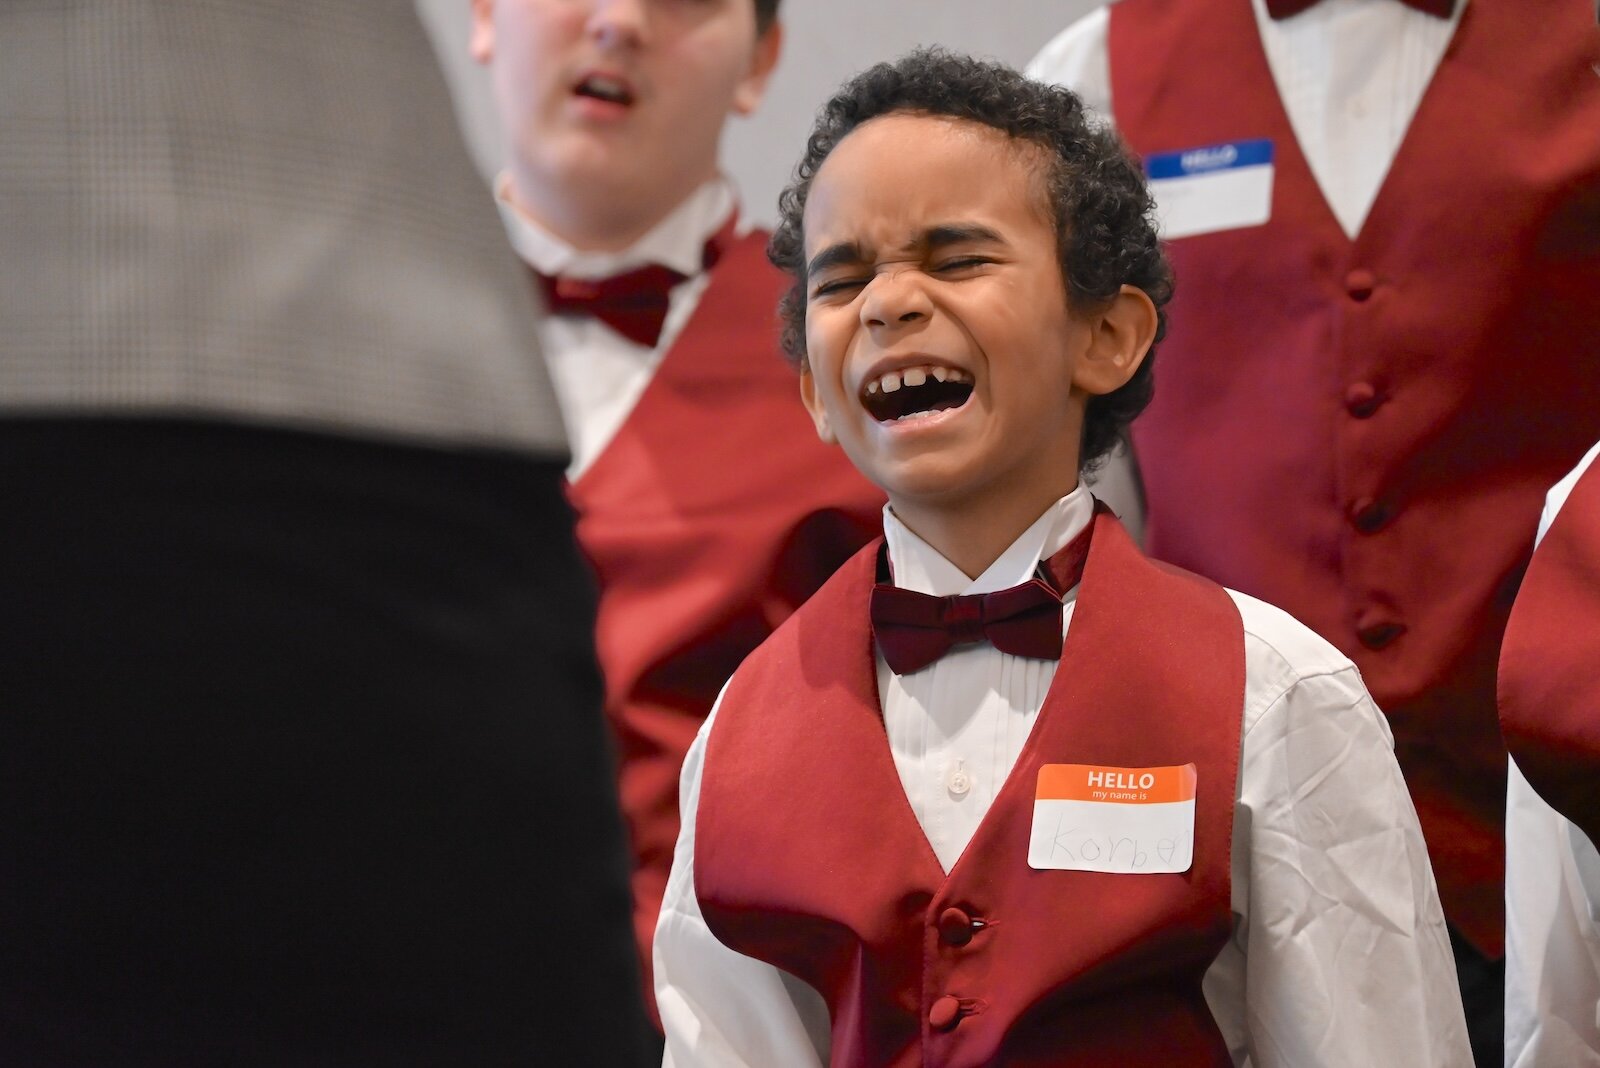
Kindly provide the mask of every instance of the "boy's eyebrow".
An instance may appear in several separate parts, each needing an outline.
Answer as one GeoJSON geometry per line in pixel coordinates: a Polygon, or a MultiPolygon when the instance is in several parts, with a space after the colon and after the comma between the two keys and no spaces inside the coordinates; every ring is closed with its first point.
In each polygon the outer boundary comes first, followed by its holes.
{"type": "MultiPolygon", "coordinates": [[[[975,242],[1004,242],[1003,237],[992,228],[976,223],[951,223],[937,225],[924,230],[907,248],[923,252],[930,251],[951,245],[975,242]]],[[[851,242],[841,242],[823,249],[806,264],[806,272],[808,276],[836,266],[862,263],[865,258],[858,244],[851,242]]]]}
{"type": "Polygon", "coordinates": [[[856,264],[862,262],[863,257],[859,246],[852,242],[840,242],[825,248],[810,260],[805,267],[808,276],[829,268],[846,264],[856,264]]]}
{"type": "Polygon", "coordinates": [[[998,232],[989,227],[975,223],[940,224],[924,232],[919,243],[925,249],[937,249],[948,245],[975,242],[992,242],[1003,243],[1004,239],[998,232]]]}

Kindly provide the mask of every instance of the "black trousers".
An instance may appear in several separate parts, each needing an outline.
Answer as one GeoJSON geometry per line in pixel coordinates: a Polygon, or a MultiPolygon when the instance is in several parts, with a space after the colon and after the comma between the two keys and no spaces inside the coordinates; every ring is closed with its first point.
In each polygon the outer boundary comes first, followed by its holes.
{"type": "Polygon", "coordinates": [[[574,545],[557,463],[482,451],[455,451],[192,421],[10,418],[0,424],[0,1063],[10,1065],[633,1065],[647,1045],[631,941],[624,855],[592,646],[592,588],[574,545]]]}
{"type": "Polygon", "coordinates": [[[1505,964],[1504,958],[1491,959],[1480,953],[1450,924],[1449,931],[1464,1009],[1469,1040],[1477,1068],[1500,1068],[1504,1063],[1504,998],[1505,964]]]}

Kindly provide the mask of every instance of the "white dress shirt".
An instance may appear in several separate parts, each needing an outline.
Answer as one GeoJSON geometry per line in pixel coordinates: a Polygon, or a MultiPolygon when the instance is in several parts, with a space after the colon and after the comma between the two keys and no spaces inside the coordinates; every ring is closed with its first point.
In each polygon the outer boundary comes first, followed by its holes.
{"type": "MultiPolygon", "coordinates": [[[[1507,816],[1505,1058],[1507,1068],[1600,1068],[1600,854],[1587,836],[1539,797],[1512,761],[1508,786],[1507,816]]],[[[1541,541],[1580,477],[1600,455],[1599,443],[1548,493],[1537,536],[1541,541]]]]}
{"type": "MultiPolygon", "coordinates": [[[[1277,609],[1230,590],[1244,620],[1246,665],[1241,762],[1231,867],[1234,934],[1205,975],[1204,993],[1236,1063],[1266,1066],[1462,1066],[1470,1063],[1448,938],[1417,820],[1392,752],[1392,738],[1353,665],[1330,645],[1277,609]]],[[[907,797],[942,866],[949,870],[975,831],[1022,750],[1058,664],[1010,656],[985,645],[969,645],[905,677],[893,675],[879,657],[878,679],[887,739],[907,797]]],[[[728,950],[708,931],[693,882],[694,832],[705,746],[715,710],[686,757],[681,783],[683,822],[655,942],[656,994],[667,1036],[667,1066],[817,1066],[829,1060],[828,1012],[818,993],[774,967],[728,950]]],[[[968,578],[885,509],[885,532],[897,584],[933,595],[985,592],[1018,584],[1090,522],[1093,500],[1080,488],[1054,505],[975,581],[968,578]]],[[[1063,613],[1069,629],[1075,590],[1063,613]]]]}
{"type": "Polygon", "coordinates": [[[575,481],[605,449],[634,408],[664,357],[690,318],[710,280],[702,265],[705,242],[726,222],[738,202],[730,185],[720,177],[704,184],[631,247],[619,252],[586,252],[575,249],[516,208],[507,195],[507,176],[502,175],[495,191],[511,246],[525,262],[541,273],[593,279],[606,277],[651,264],[665,266],[689,277],[670,292],[668,314],[656,347],[648,347],[629,340],[595,317],[574,315],[545,315],[541,331],[542,348],[569,436],[572,458],[567,474],[575,481]]]}
{"type": "MultiPolygon", "coordinates": [[[[1263,0],[1251,0],[1267,61],[1293,131],[1315,179],[1346,234],[1353,238],[1360,230],[1459,21],[1467,0],[1459,0],[1450,18],[1442,19],[1393,0],[1325,0],[1291,17],[1275,21],[1266,12],[1263,0]]],[[[1026,67],[1029,77],[1073,88],[1094,111],[1109,119],[1114,115],[1107,45],[1108,8],[1100,8],[1079,20],[1048,43],[1026,67]]],[[[1161,146],[1177,150],[1192,145],[1161,146]]]]}

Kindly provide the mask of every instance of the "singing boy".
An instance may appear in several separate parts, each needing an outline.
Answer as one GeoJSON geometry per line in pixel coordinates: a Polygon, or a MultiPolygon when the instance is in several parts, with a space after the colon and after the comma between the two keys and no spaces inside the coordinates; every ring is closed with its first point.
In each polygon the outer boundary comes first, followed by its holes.
{"type": "Polygon", "coordinates": [[[1469,1062],[1448,941],[1421,835],[1382,720],[1349,660],[1276,608],[1147,559],[1078,481],[1147,402],[1170,283],[1141,174],[1112,138],[1089,125],[1077,98],[1001,67],[930,51],[873,68],[844,87],[819,117],[769,251],[794,280],[784,304],[785,342],[818,433],[888,493],[883,538],[854,557],[734,674],[684,765],[682,830],[656,940],[656,989],[673,1065],[805,1065],[1461,1065],[1469,1062]]]}

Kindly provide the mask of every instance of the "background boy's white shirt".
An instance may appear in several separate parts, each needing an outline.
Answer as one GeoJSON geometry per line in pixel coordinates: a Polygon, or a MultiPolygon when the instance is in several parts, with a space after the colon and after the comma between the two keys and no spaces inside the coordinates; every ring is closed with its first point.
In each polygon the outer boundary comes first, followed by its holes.
{"type": "MultiPolygon", "coordinates": [[[[1454,1066],[1470,1063],[1448,939],[1420,829],[1392,752],[1392,738],[1352,664],[1325,642],[1275,608],[1230,590],[1244,620],[1247,675],[1232,867],[1235,934],[1205,975],[1204,992],[1236,1062],[1264,1068],[1326,1064],[1454,1066]]],[[[704,923],[693,886],[694,831],[705,745],[715,710],[689,753],[682,774],[683,827],[655,941],[656,993],[667,1035],[667,1066],[823,1065],[830,1045],[827,1009],[817,993],[781,971],[721,946],[704,923]]],[[[1015,762],[1057,666],[974,645],[901,679],[878,665],[888,742],[914,811],[948,871],[1015,762]],[[947,788],[957,760],[972,780],[963,794],[947,788]]],[[[1030,576],[1039,559],[1070,541],[1088,520],[1090,501],[1081,489],[1059,502],[966,591],[1005,587],[1030,576]]],[[[897,582],[935,594],[959,572],[885,510],[897,582]]]]}
{"type": "Polygon", "coordinates": [[[705,242],[723,225],[738,203],[731,185],[721,177],[706,182],[630,248],[617,252],[585,252],[575,249],[516,208],[507,195],[507,177],[503,174],[496,186],[496,197],[510,242],[521,259],[543,274],[601,279],[651,264],[666,266],[688,277],[670,293],[668,316],[654,348],[633,342],[592,316],[544,315],[540,331],[544,356],[569,435],[572,459],[566,474],[575,481],[605,449],[635,407],[662,360],[691,317],[710,281],[702,266],[705,242]]]}
{"type": "MultiPolygon", "coordinates": [[[[1325,0],[1289,18],[1274,21],[1266,12],[1263,0],[1251,0],[1267,60],[1292,129],[1315,178],[1345,233],[1354,238],[1365,220],[1469,0],[1459,0],[1450,19],[1441,19],[1394,0],[1325,0]]],[[[1110,10],[1101,7],[1078,21],[1049,42],[1026,67],[1029,77],[1070,87],[1109,122],[1113,118],[1107,39],[1110,10]]],[[[1201,146],[1175,145],[1163,148],[1180,149],[1201,146]]]]}
{"type": "MultiPolygon", "coordinates": [[[[1600,853],[1584,833],[1544,801],[1527,782],[1512,761],[1508,783],[1507,815],[1505,1061],[1508,1068],[1600,1068],[1600,853]]],[[[1579,478],[1600,456],[1599,443],[1548,493],[1536,538],[1542,540],[1579,478]]]]}

